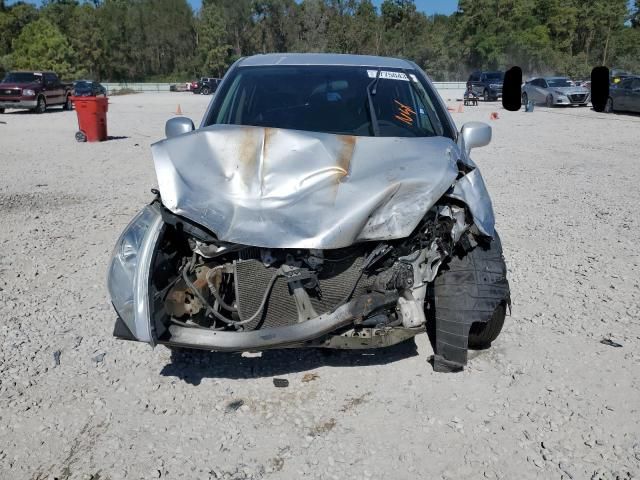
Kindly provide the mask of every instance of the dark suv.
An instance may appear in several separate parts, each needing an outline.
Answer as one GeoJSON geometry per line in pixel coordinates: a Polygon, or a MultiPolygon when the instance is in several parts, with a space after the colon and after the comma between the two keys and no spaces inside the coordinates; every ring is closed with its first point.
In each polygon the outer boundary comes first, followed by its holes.
{"type": "Polygon", "coordinates": [[[215,93],[222,79],[216,78],[212,78],[204,77],[200,79],[200,80],[192,90],[194,94],[198,94],[209,95],[215,93]]]}
{"type": "Polygon", "coordinates": [[[476,71],[471,74],[467,82],[467,88],[471,85],[473,92],[477,95],[482,97],[484,101],[496,100],[502,96],[503,83],[504,79],[504,72],[497,71],[489,72],[476,71]]]}

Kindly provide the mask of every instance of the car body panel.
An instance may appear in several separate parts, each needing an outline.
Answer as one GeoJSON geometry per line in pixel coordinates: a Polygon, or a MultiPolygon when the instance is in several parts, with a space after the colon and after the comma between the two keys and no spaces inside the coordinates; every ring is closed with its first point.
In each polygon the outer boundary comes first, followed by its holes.
{"type": "Polygon", "coordinates": [[[165,206],[173,212],[206,227],[224,241],[269,248],[342,248],[361,241],[401,238],[410,234],[426,212],[454,184],[458,171],[456,164],[462,153],[451,139],[443,137],[400,138],[394,137],[361,137],[272,128],[228,125],[215,125],[154,144],[152,148],[160,190],[165,206]]]}
{"type": "Polygon", "coordinates": [[[628,77],[610,89],[610,96],[612,100],[612,106],[614,110],[634,112],[640,113],[640,77],[628,77]]]}

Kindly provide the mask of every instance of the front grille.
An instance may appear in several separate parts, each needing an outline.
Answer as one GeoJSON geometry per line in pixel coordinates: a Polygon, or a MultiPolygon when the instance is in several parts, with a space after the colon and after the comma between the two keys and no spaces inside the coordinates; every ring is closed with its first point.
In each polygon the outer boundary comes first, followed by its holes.
{"type": "MultiPolygon", "coordinates": [[[[322,271],[318,273],[318,279],[321,295],[311,290],[305,290],[309,295],[311,304],[319,315],[335,309],[354,289],[354,296],[364,294],[372,281],[371,277],[363,276],[359,281],[363,257],[355,256],[338,262],[325,262],[322,271]]],[[[266,266],[257,259],[236,261],[235,266],[235,278],[236,300],[239,315],[241,319],[250,318],[258,309],[270,281],[278,268],[273,266],[266,266]]],[[[290,292],[287,280],[281,276],[275,281],[263,312],[256,319],[244,326],[249,330],[290,325],[298,323],[298,312],[294,298],[290,292]]]]}
{"type": "Polygon", "coordinates": [[[6,89],[0,88],[0,96],[21,96],[21,89],[6,89]]]}
{"type": "Polygon", "coordinates": [[[568,97],[572,103],[583,103],[586,98],[586,94],[570,94],[572,95],[568,95],[568,97]]]}

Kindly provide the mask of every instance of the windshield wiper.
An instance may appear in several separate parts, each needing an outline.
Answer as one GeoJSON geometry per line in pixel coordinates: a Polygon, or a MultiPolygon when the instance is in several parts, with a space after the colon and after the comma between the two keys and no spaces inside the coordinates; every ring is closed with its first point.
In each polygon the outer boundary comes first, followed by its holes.
{"type": "Polygon", "coordinates": [[[367,85],[366,89],[369,109],[372,127],[373,132],[374,136],[380,136],[380,133],[376,114],[374,109],[373,100],[373,95],[376,95],[377,91],[377,86],[381,71],[380,67],[377,71],[375,79],[367,85]]]}

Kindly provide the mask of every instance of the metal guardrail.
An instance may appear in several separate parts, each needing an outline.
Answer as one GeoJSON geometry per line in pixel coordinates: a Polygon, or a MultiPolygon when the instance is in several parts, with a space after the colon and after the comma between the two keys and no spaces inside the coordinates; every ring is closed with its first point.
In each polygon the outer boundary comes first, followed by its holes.
{"type": "MultiPolygon", "coordinates": [[[[170,91],[170,85],[186,85],[187,82],[173,83],[151,83],[147,82],[133,83],[114,83],[110,82],[108,83],[102,83],[106,88],[108,93],[125,88],[140,92],[146,92],[150,93],[159,92],[166,92],[170,91]]],[[[466,88],[466,82],[433,82],[435,87],[439,90],[458,90],[466,88]]]]}

